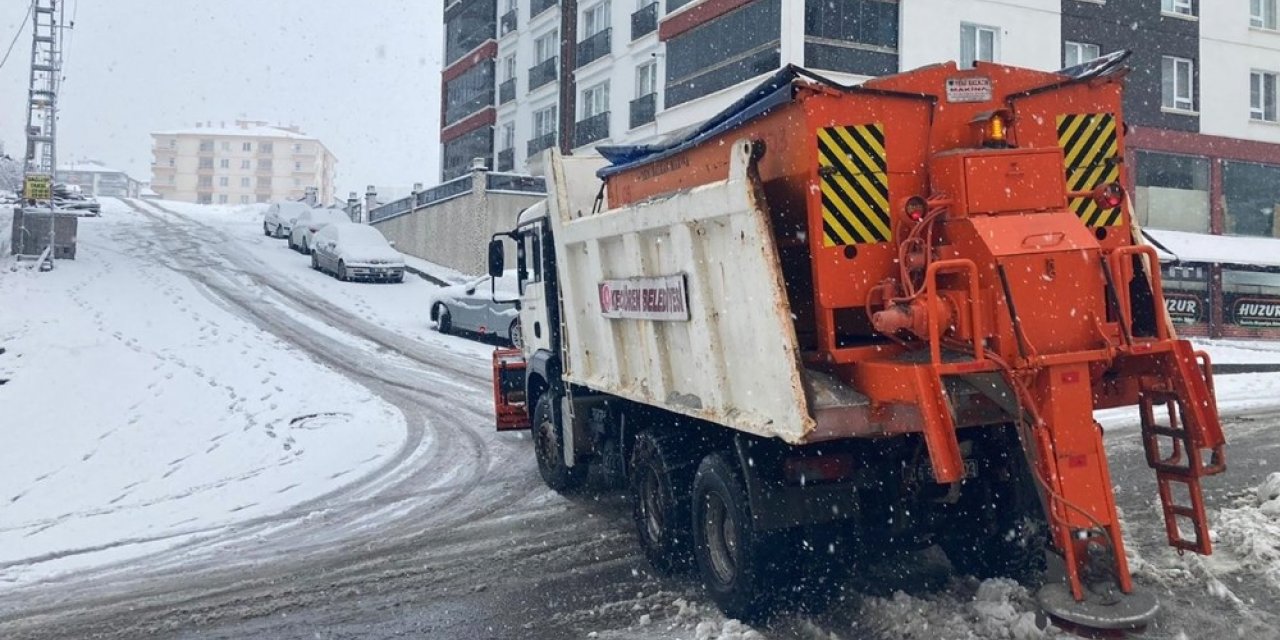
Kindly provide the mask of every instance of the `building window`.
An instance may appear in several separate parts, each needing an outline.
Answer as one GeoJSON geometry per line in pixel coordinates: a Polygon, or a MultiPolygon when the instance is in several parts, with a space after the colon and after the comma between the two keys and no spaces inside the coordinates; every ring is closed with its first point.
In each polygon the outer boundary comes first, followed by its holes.
{"type": "Polygon", "coordinates": [[[261,194],[256,196],[256,203],[263,204],[269,202],[270,198],[270,195],[265,194],[261,194]]]}
{"type": "Polygon", "coordinates": [[[219,204],[226,204],[228,201],[228,195],[224,194],[219,194],[218,199],[219,204]]]}
{"type": "Polygon", "coordinates": [[[1064,44],[1064,68],[1079,65],[1091,61],[1100,57],[1100,45],[1094,44],[1066,41],[1064,44]]]}
{"type": "Polygon", "coordinates": [[[583,12],[582,27],[584,39],[588,38],[605,30],[610,27],[610,4],[609,0],[605,1],[588,8],[583,12]]]}
{"type": "Polygon", "coordinates": [[[294,170],[299,172],[302,171],[302,163],[300,162],[295,162],[294,165],[294,170]]]}
{"type": "Polygon", "coordinates": [[[1194,15],[1192,0],[1162,0],[1162,12],[1171,14],[1191,16],[1194,15]]]}
{"type": "Polygon", "coordinates": [[[219,178],[219,187],[229,187],[229,178],[224,176],[219,178]]]}
{"type": "Polygon", "coordinates": [[[230,165],[230,159],[219,159],[219,168],[225,169],[229,169],[230,165]]]}
{"type": "Polygon", "coordinates": [[[240,168],[243,169],[251,169],[251,161],[246,159],[247,160],[241,160],[240,168]]]}
{"type": "Polygon", "coordinates": [[[259,153],[264,154],[268,154],[273,153],[273,142],[263,142],[259,144],[259,153]]]}
{"type": "Polygon", "coordinates": [[[170,138],[168,142],[168,147],[171,149],[175,149],[177,145],[177,141],[178,140],[170,138]]]}
{"type": "Polygon", "coordinates": [[[241,205],[242,204],[249,204],[250,200],[249,196],[247,195],[241,195],[239,200],[241,205]]]}
{"type": "Polygon", "coordinates": [[[214,149],[214,140],[201,140],[199,143],[199,152],[212,152],[214,149]]]}
{"type": "Polygon", "coordinates": [[[213,158],[209,157],[199,158],[198,169],[213,169],[213,158]]]}
{"type": "Polygon", "coordinates": [[[1194,65],[1192,60],[1164,55],[1162,62],[1162,108],[1190,112],[1195,111],[1194,94],[1194,65]]]}
{"type": "Polygon", "coordinates": [[[636,85],[635,97],[638,98],[650,95],[656,93],[657,89],[657,64],[653,60],[640,65],[636,69],[636,85]]]}
{"type": "Polygon", "coordinates": [[[198,188],[212,188],[212,176],[200,176],[198,179],[198,188]]]}
{"type": "Polygon", "coordinates": [[[1250,116],[1252,120],[1267,122],[1277,122],[1277,74],[1273,72],[1252,71],[1250,78],[1250,116]]]}
{"type": "Polygon", "coordinates": [[[534,112],[533,117],[533,136],[538,137],[549,134],[553,134],[557,128],[557,107],[553,105],[534,112]]]}
{"type": "Polygon", "coordinates": [[[756,0],[670,39],[666,44],[664,103],[669,108],[710,94],[776,70],[781,64],[780,48],[782,13],[780,0],[756,0]]]}
{"type": "Polygon", "coordinates": [[[258,190],[271,189],[273,183],[271,177],[267,176],[265,177],[258,177],[256,187],[258,190]]]}
{"type": "Polygon", "coordinates": [[[251,186],[251,179],[247,177],[242,177],[240,181],[240,186],[243,188],[247,188],[251,186]]]}
{"type": "Polygon", "coordinates": [[[494,61],[487,60],[473,66],[458,76],[443,84],[445,117],[444,121],[446,125],[452,124],[483,108],[494,104],[495,91],[494,80],[494,61]]]}
{"type": "Polygon", "coordinates": [[[273,164],[271,159],[260,159],[258,162],[258,170],[269,170],[273,169],[273,164]]]}
{"type": "Polygon", "coordinates": [[[514,148],[515,138],[515,124],[509,122],[502,125],[500,140],[500,150],[506,150],[514,148]]]}
{"type": "Polygon", "coordinates": [[[1250,23],[1252,27],[1270,30],[1277,30],[1277,0],[1251,0],[1251,8],[1250,23]]]}
{"type": "Polygon", "coordinates": [[[172,168],[176,166],[176,163],[175,158],[169,158],[168,161],[168,166],[172,168]]]}
{"type": "Polygon", "coordinates": [[[583,90],[581,103],[582,119],[586,119],[599,114],[609,111],[609,82],[606,81],[583,90]]]}
{"type": "Polygon", "coordinates": [[[883,75],[898,71],[899,7],[896,1],[874,0],[846,0],[839,2],[809,2],[805,4],[805,44],[804,53],[806,66],[862,75],[883,75]]]}
{"type": "Polygon", "coordinates": [[[502,81],[504,82],[512,80],[515,78],[517,69],[516,65],[517,63],[515,54],[511,54],[504,58],[502,64],[502,81]]]}
{"type": "Polygon", "coordinates": [[[476,158],[484,159],[486,166],[490,166],[493,150],[493,127],[483,126],[460,136],[443,144],[441,156],[441,174],[444,181],[467,174],[476,158]]]}
{"type": "Polygon", "coordinates": [[[534,44],[535,48],[535,64],[544,62],[558,56],[559,42],[558,30],[554,30],[536,39],[534,44]]]}
{"type": "Polygon", "coordinates": [[[1277,228],[1275,210],[1280,203],[1280,166],[1228,161],[1223,165],[1223,183],[1226,229],[1227,234],[1270,237],[1280,237],[1280,228],[1277,228]]]}
{"type": "Polygon", "coordinates": [[[302,153],[303,149],[303,145],[300,143],[297,143],[293,144],[293,152],[296,153],[302,153]]]}
{"type": "Polygon", "coordinates": [[[1210,229],[1210,166],[1208,158],[1138,151],[1135,158],[1137,165],[1134,200],[1135,214],[1140,224],[1145,227],[1207,234],[1210,229]]]}
{"type": "Polygon", "coordinates": [[[993,62],[997,60],[999,41],[999,30],[994,27],[969,24],[961,24],[960,68],[972,68],[977,61],[993,62]]]}
{"type": "Polygon", "coordinates": [[[437,8],[441,4],[448,4],[450,8],[445,13],[445,55],[444,66],[448,66],[488,40],[494,38],[497,31],[497,18],[496,3],[492,0],[463,0],[458,2],[436,3],[437,8]]]}
{"type": "Polygon", "coordinates": [[[242,145],[242,151],[246,151],[247,152],[252,151],[252,142],[244,142],[242,145]]]}

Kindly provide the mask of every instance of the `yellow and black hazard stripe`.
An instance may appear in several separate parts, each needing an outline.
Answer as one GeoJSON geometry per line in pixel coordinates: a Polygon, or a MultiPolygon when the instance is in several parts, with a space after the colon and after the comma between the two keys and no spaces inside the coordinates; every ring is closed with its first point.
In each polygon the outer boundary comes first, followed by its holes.
{"type": "Polygon", "coordinates": [[[830,127],[818,129],[818,154],[824,237],[824,246],[829,247],[857,244],[885,242],[892,239],[888,202],[889,194],[884,129],[881,123],[863,125],[830,127]]]}
{"type": "MultiPolygon", "coordinates": [[[[1061,114],[1057,120],[1057,131],[1059,144],[1064,153],[1064,162],[1068,191],[1090,191],[1103,184],[1118,181],[1120,177],[1117,122],[1115,116],[1109,113],[1061,114]]],[[[1088,227],[1102,227],[1118,225],[1121,220],[1121,207],[1103,210],[1093,198],[1073,198],[1069,206],[1088,227]]]]}

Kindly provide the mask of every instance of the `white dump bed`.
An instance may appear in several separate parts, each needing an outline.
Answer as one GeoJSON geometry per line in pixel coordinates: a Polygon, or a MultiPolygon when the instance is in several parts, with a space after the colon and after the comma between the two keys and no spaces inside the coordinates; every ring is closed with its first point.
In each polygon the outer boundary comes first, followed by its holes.
{"type": "Polygon", "coordinates": [[[592,213],[601,181],[595,176],[600,160],[550,155],[548,182],[548,212],[554,235],[565,323],[565,379],[571,383],[759,435],[800,443],[813,429],[802,382],[797,343],[763,197],[749,174],[750,146],[744,140],[725,152],[733,154],[729,179],[651,202],[592,213]]]}

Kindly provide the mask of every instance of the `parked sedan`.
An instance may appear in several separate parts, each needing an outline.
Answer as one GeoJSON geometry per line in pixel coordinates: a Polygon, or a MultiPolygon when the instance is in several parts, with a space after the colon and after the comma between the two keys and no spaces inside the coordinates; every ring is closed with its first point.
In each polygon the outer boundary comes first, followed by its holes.
{"type": "Polygon", "coordinates": [[[307,204],[299,202],[281,202],[271,204],[264,215],[263,228],[264,235],[276,238],[283,238],[289,236],[295,220],[303,213],[312,210],[307,204]]]}
{"type": "Polygon", "coordinates": [[[405,265],[403,256],[395,250],[379,231],[371,226],[348,222],[330,223],[318,230],[313,239],[311,258],[312,268],[331,274],[341,280],[362,280],[403,282],[405,265]]]}
{"type": "Polygon", "coordinates": [[[292,226],[289,241],[289,247],[304,254],[309,254],[313,241],[314,234],[326,225],[334,223],[347,223],[351,222],[349,215],[341,209],[327,208],[308,209],[300,214],[292,226]]]}
{"type": "Polygon", "coordinates": [[[431,303],[430,316],[441,333],[469,333],[496,337],[512,344],[519,340],[518,312],[513,301],[519,297],[516,273],[512,269],[496,280],[496,288],[490,275],[466,283],[442,288],[431,303]]]}

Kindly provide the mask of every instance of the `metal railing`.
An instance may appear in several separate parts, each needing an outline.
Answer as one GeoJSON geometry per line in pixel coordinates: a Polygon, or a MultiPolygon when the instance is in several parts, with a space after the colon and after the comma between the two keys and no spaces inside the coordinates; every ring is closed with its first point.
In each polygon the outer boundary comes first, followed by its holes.
{"type": "Polygon", "coordinates": [[[635,99],[630,102],[630,128],[635,128],[655,121],[657,106],[656,93],[651,93],[635,99]]]}
{"type": "Polygon", "coordinates": [[[426,206],[433,203],[468,193],[472,190],[473,185],[470,173],[464,175],[431,188],[417,193],[416,198],[416,207],[426,206]]]}
{"type": "Polygon", "coordinates": [[[609,137],[609,112],[605,111],[577,122],[574,131],[574,147],[580,147],[609,137]]]}
{"type": "Polygon", "coordinates": [[[657,30],[658,20],[658,3],[656,0],[631,14],[631,38],[633,41],[641,37],[657,30]]]}
{"type": "Polygon", "coordinates": [[[666,8],[668,14],[690,3],[693,0],[666,0],[666,8]]]}
{"type": "Polygon", "coordinates": [[[498,104],[504,104],[515,99],[516,89],[516,81],[514,77],[499,84],[498,95],[498,104]]]}
{"type": "Polygon", "coordinates": [[[552,57],[535,65],[529,69],[529,79],[528,90],[531,91],[557,79],[558,67],[558,57],[552,57]]]}
{"type": "Polygon", "coordinates": [[[516,30],[518,25],[517,20],[517,11],[514,8],[501,16],[499,26],[499,37],[503,36],[516,30]]]}
{"type": "Polygon", "coordinates": [[[609,54],[611,50],[611,28],[606,28],[577,43],[576,68],[582,67],[609,54]]]}
{"type": "Polygon", "coordinates": [[[546,149],[556,146],[557,132],[552,131],[533,138],[528,141],[527,146],[527,156],[531,157],[546,149]]]}
{"type": "Polygon", "coordinates": [[[486,180],[486,191],[500,191],[537,194],[546,194],[545,178],[523,174],[507,173],[495,173],[487,173],[486,180]]]}

